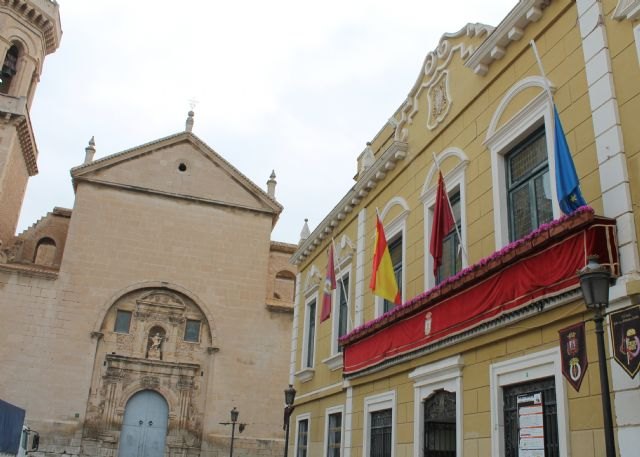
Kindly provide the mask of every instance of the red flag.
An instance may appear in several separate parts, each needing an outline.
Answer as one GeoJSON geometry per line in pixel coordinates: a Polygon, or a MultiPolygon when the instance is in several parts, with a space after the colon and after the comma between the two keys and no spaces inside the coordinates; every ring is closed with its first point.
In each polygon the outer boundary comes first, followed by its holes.
{"type": "Polygon", "coordinates": [[[323,301],[321,315],[321,323],[330,317],[332,305],[332,292],[336,287],[336,282],[334,262],[333,242],[329,248],[327,269],[323,292],[323,301]]]}
{"type": "Polygon", "coordinates": [[[434,276],[437,276],[437,271],[442,263],[442,259],[443,241],[445,237],[451,230],[454,226],[455,222],[447,194],[445,188],[442,174],[439,172],[438,186],[434,211],[430,245],[430,252],[433,258],[433,266],[434,276]]]}

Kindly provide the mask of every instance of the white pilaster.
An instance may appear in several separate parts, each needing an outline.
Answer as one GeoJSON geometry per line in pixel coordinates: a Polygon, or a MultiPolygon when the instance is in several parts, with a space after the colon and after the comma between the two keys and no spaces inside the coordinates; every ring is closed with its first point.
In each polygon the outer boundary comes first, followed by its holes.
{"type": "Polygon", "coordinates": [[[343,445],[344,457],[351,457],[352,437],[352,426],[353,422],[352,418],[353,414],[353,388],[349,386],[346,390],[345,418],[344,431],[344,443],[343,445]]]}
{"type": "Polygon", "coordinates": [[[589,89],[589,97],[595,136],[604,215],[616,219],[618,231],[621,236],[619,240],[619,247],[622,275],[637,275],[640,270],[640,259],[638,253],[635,223],[632,216],[633,212],[626,158],[622,138],[622,131],[612,74],[611,58],[606,37],[602,7],[600,0],[577,0],[577,5],[587,81],[589,89]]]}
{"type": "Polygon", "coordinates": [[[364,272],[366,224],[366,208],[362,208],[358,214],[357,233],[356,260],[356,280],[355,291],[356,295],[355,302],[355,314],[354,323],[355,327],[363,324],[364,286],[364,272]]]}
{"type": "Polygon", "coordinates": [[[300,272],[296,276],[296,282],[294,302],[294,311],[292,327],[291,344],[290,364],[289,373],[289,385],[294,383],[296,363],[297,344],[299,313],[302,282],[300,272]]]}

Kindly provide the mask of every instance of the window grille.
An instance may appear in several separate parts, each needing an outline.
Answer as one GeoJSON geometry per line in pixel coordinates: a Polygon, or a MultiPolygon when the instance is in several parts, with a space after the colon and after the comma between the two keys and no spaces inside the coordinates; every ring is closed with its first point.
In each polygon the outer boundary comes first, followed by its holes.
{"type": "Polygon", "coordinates": [[[341,445],[342,417],[342,413],[333,413],[328,416],[328,432],[327,453],[327,457],[340,457],[341,445]]]}
{"type": "Polygon", "coordinates": [[[391,457],[392,441],[392,409],[386,409],[370,413],[371,424],[370,429],[370,446],[369,457],[391,457]]]}
{"type": "Polygon", "coordinates": [[[456,393],[443,390],[439,390],[424,401],[424,435],[423,439],[424,451],[424,457],[456,457],[456,393]]]}

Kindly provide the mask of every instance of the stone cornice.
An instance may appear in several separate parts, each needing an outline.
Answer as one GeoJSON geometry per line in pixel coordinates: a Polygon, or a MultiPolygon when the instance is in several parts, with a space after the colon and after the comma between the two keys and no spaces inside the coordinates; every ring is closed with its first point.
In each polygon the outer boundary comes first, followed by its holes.
{"type": "Polygon", "coordinates": [[[59,46],[62,34],[58,2],[50,0],[0,0],[0,7],[10,8],[16,14],[35,26],[41,32],[44,39],[45,50],[45,54],[49,54],[55,51],[59,46]]]}
{"type": "Polygon", "coordinates": [[[357,182],[305,240],[301,242],[291,260],[293,264],[298,265],[314,251],[330,233],[337,229],[340,224],[378,184],[386,179],[389,172],[395,168],[397,163],[407,157],[408,143],[395,141],[388,148],[369,168],[364,171],[357,182]]]}
{"type": "Polygon", "coordinates": [[[0,94],[0,117],[4,122],[13,123],[15,126],[29,176],[33,176],[38,173],[37,162],[37,158],[38,152],[27,106],[27,99],[24,97],[16,97],[0,94]]]}
{"type": "Polygon", "coordinates": [[[624,19],[631,20],[637,20],[640,16],[640,0],[619,0],[617,5],[612,15],[613,18],[619,21],[624,19]]]}
{"type": "Polygon", "coordinates": [[[550,4],[551,0],[521,0],[508,14],[490,35],[466,61],[465,66],[472,69],[477,74],[483,76],[487,74],[489,67],[494,61],[499,60],[505,55],[507,47],[514,41],[520,40],[524,34],[524,30],[530,23],[538,21],[542,16],[542,11],[550,4]]]}

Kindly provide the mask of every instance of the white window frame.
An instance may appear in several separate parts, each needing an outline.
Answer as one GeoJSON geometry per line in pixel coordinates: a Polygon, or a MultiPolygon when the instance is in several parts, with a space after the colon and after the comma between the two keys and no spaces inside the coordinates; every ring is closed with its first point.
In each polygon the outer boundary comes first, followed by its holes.
{"type": "Polygon", "coordinates": [[[363,449],[362,456],[369,456],[369,446],[371,438],[370,423],[370,414],[373,412],[379,411],[387,409],[391,409],[392,413],[392,427],[391,450],[391,457],[395,457],[396,437],[396,391],[391,391],[367,397],[364,400],[363,437],[363,449]]]}
{"type": "Polygon", "coordinates": [[[347,299],[347,333],[352,329],[351,321],[352,299],[352,283],[353,279],[351,259],[348,259],[344,264],[339,266],[339,269],[336,273],[336,288],[333,292],[332,303],[332,328],[331,351],[331,357],[323,361],[328,365],[331,370],[339,369],[342,365],[342,352],[339,351],[338,336],[339,327],[340,295],[342,286],[341,280],[348,276],[349,283],[346,289],[347,299]]]}
{"type": "Polygon", "coordinates": [[[324,446],[323,455],[327,457],[328,453],[329,427],[329,416],[332,414],[341,413],[341,431],[340,454],[341,457],[344,455],[344,442],[345,420],[345,414],[343,405],[338,406],[330,407],[325,410],[325,425],[324,438],[323,442],[324,446]]]}
{"type": "Polygon", "coordinates": [[[548,162],[553,214],[553,218],[558,218],[561,213],[557,197],[556,182],[553,105],[546,90],[546,84],[553,88],[551,82],[539,76],[530,76],[518,82],[508,90],[498,106],[490,123],[484,144],[488,147],[491,155],[493,196],[494,230],[496,251],[509,244],[509,225],[508,202],[506,175],[506,157],[512,150],[516,146],[540,126],[544,125],[548,162]],[[521,92],[532,87],[538,87],[542,89],[530,102],[510,119],[498,126],[499,121],[510,102],[521,92]]]}
{"type": "Polygon", "coordinates": [[[413,455],[418,456],[422,455],[424,430],[424,401],[438,390],[442,389],[456,394],[456,455],[460,457],[463,453],[463,389],[462,380],[463,358],[459,355],[418,367],[407,376],[414,382],[414,450],[413,455]]]}
{"type": "MultiPolygon", "coordinates": [[[[455,157],[460,161],[450,172],[443,176],[447,193],[449,194],[457,188],[460,195],[460,228],[461,244],[465,252],[467,252],[467,227],[466,204],[466,170],[469,160],[465,153],[459,148],[452,147],[444,150],[436,159],[438,164],[450,157],[455,157]]],[[[437,193],[437,175],[438,167],[434,164],[428,174],[424,184],[422,194],[420,198],[423,204],[424,216],[424,239],[425,247],[424,266],[425,270],[424,279],[424,290],[428,290],[437,284],[433,272],[433,259],[430,253],[429,247],[433,222],[433,215],[437,193]]],[[[468,260],[462,254],[462,268],[468,267],[468,260]]]]}
{"type": "Polygon", "coordinates": [[[504,424],[502,387],[548,377],[554,376],[556,393],[559,451],[561,457],[569,457],[569,430],[568,399],[561,368],[560,347],[550,349],[495,363],[490,365],[491,436],[492,442],[492,455],[504,456],[504,424]]]}
{"type": "MultiPolygon", "coordinates": [[[[401,302],[403,302],[406,294],[406,252],[407,246],[406,223],[410,210],[406,200],[401,197],[393,197],[387,204],[380,214],[380,218],[384,226],[387,243],[399,234],[402,238],[402,272],[400,288],[401,288],[401,302]],[[390,210],[394,205],[400,205],[403,210],[395,219],[387,224],[384,223],[384,219],[390,210]]],[[[381,316],[384,312],[384,299],[377,296],[375,298],[375,317],[381,316]]]]}
{"type": "Polygon", "coordinates": [[[307,420],[307,456],[310,457],[310,447],[311,425],[311,413],[304,413],[296,416],[296,428],[294,446],[294,454],[293,452],[294,457],[297,457],[298,453],[299,433],[299,425],[301,421],[307,420]]]}
{"type": "Polygon", "coordinates": [[[320,286],[316,284],[308,289],[305,295],[304,308],[304,312],[301,356],[300,365],[300,371],[296,372],[296,377],[302,382],[306,382],[313,378],[315,371],[315,363],[317,359],[318,314],[319,298],[318,290],[320,286]],[[316,304],[315,316],[314,349],[313,360],[311,366],[307,366],[306,362],[308,353],[308,335],[310,319],[309,304],[315,300],[316,304]]]}

